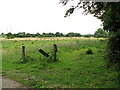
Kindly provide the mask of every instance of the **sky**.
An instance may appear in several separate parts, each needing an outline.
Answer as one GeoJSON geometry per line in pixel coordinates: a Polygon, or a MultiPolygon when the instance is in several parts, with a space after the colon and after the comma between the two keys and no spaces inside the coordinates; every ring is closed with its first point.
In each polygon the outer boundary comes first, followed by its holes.
{"type": "Polygon", "coordinates": [[[21,0],[0,0],[0,33],[9,33],[7,32],[16,33],[21,32],[32,33],[34,34],[38,32],[39,33],[49,33],[49,32],[53,33],[60,32],[66,34],[70,32],[78,33],[83,34],[94,34],[94,33],[98,28],[102,28],[101,24],[103,23],[98,19],[89,14],[89,15],[86,16],[82,13],[83,9],[77,10],[70,16],[66,18],[64,18],[65,13],[67,9],[69,9],[71,5],[78,5],[76,4],[80,1],[78,0],[69,2],[66,6],[64,6],[61,4],[59,4],[59,0],[21,0]]]}

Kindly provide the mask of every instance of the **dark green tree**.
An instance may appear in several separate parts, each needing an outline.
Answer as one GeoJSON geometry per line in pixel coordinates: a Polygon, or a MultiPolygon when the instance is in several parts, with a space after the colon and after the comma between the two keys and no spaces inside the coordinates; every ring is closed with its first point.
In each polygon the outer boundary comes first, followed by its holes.
{"type": "Polygon", "coordinates": [[[40,35],[38,32],[34,35],[37,37],[41,36],[40,35]]]}
{"type": "Polygon", "coordinates": [[[71,32],[67,34],[66,37],[80,37],[82,35],[79,33],[75,33],[71,32]]]}
{"type": "Polygon", "coordinates": [[[54,33],[48,33],[49,35],[49,37],[55,37],[54,33]]]}
{"type": "Polygon", "coordinates": [[[65,36],[61,33],[57,32],[55,34],[56,37],[60,37],[65,36]]]}
{"type": "Polygon", "coordinates": [[[10,36],[13,34],[10,32],[5,35],[10,36]]]}
{"type": "Polygon", "coordinates": [[[109,33],[105,31],[101,28],[100,28],[94,33],[94,37],[99,38],[104,37],[102,38],[107,38],[108,34],[109,33]]]}
{"type": "Polygon", "coordinates": [[[88,38],[92,36],[89,34],[83,36],[86,37],[88,38]]]}
{"type": "Polygon", "coordinates": [[[7,39],[14,38],[14,35],[10,32],[6,34],[7,38],[6,36],[7,39]]]}

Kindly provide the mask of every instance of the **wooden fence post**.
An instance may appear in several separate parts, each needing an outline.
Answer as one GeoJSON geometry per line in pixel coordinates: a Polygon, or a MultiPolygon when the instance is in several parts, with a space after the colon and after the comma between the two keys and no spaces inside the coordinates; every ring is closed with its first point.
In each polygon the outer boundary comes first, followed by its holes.
{"type": "Polygon", "coordinates": [[[54,61],[57,61],[56,58],[57,46],[56,44],[52,45],[54,46],[54,61]]]}
{"type": "Polygon", "coordinates": [[[43,54],[45,57],[49,57],[49,55],[41,49],[39,49],[39,52],[43,54]]]}
{"type": "Polygon", "coordinates": [[[24,61],[25,57],[25,46],[22,46],[22,58],[24,61]]]}

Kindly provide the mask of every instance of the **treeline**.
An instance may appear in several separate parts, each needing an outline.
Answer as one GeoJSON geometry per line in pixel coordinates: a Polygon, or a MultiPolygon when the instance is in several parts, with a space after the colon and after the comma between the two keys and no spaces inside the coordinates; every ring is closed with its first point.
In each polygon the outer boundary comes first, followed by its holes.
{"type": "Polygon", "coordinates": [[[41,34],[39,33],[33,34],[22,32],[16,33],[18,34],[13,34],[10,32],[6,34],[2,33],[1,36],[7,38],[8,39],[13,38],[17,37],[15,38],[19,38],[32,37],[81,37],[81,34],[79,33],[71,33],[73,32],[66,34],[61,33],[59,32],[54,33],[56,34],[52,33],[45,33],[41,34]]]}
{"type": "Polygon", "coordinates": [[[85,35],[81,35],[80,33],[75,33],[71,32],[67,34],[59,33],[61,32],[56,32],[55,34],[53,33],[45,33],[41,34],[39,33],[33,34],[22,32],[16,33],[18,34],[13,34],[10,32],[6,34],[2,33],[1,36],[8,39],[12,38],[16,38],[14,37],[19,38],[32,37],[97,37],[97,38],[101,37],[106,38],[108,34],[107,35],[107,31],[106,33],[103,29],[99,28],[94,34],[94,35],[89,34],[85,35]]]}

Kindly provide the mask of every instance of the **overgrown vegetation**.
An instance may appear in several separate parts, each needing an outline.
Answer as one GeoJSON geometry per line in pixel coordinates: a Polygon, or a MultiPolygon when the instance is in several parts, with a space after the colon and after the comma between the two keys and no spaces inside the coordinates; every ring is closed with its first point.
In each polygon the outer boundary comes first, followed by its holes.
{"type": "Polygon", "coordinates": [[[105,31],[101,28],[100,28],[94,33],[94,37],[99,38],[103,37],[101,38],[107,38],[108,36],[108,32],[105,31]]]}
{"type": "Polygon", "coordinates": [[[112,36],[109,36],[108,49],[108,53],[109,51],[108,56],[111,64],[114,63],[118,63],[116,64],[120,63],[120,47],[119,49],[120,43],[120,31],[116,32],[114,32],[110,35],[112,36]]]}
{"type": "Polygon", "coordinates": [[[118,86],[118,81],[117,76],[118,78],[118,72],[116,71],[114,66],[110,68],[107,68],[107,64],[105,55],[106,51],[105,50],[107,40],[91,39],[87,38],[89,39],[84,39],[54,40],[45,40],[41,41],[39,40],[33,40],[35,41],[29,40],[20,41],[8,40],[2,41],[2,69],[3,75],[16,80],[27,86],[29,86],[33,88],[117,88],[118,86]],[[57,57],[57,62],[53,62],[51,58],[47,58],[45,57],[40,53],[38,51],[39,48],[43,49],[47,54],[48,52],[51,56],[53,52],[53,44],[57,44],[58,48],[57,57]],[[22,54],[21,46],[23,45],[27,46],[26,47],[26,59],[25,61],[21,60],[20,59],[22,55],[21,52],[22,54]],[[91,52],[94,54],[86,54],[86,52],[91,52]]]}

